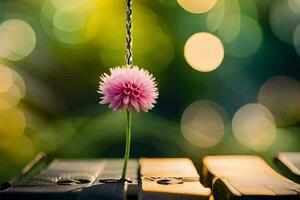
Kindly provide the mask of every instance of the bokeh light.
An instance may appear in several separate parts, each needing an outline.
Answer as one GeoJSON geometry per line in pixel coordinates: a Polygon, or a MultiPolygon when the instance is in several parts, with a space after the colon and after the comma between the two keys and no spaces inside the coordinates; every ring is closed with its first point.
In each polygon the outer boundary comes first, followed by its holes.
{"type": "Polygon", "coordinates": [[[13,81],[11,71],[10,69],[1,64],[0,65],[0,93],[8,91],[11,86],[13,85],[13,81]]]}
{"type": "Polygon", "coordinates": [[[293,44],[293,34],[300,20],[300,11],[296,12],[293,12],[297,6],[293,6],[298,2],[297,0],[289,1],[287,1],[277,0],[273,2],[270,12],[270,22],[272,30],[277,37],[282,41],[289,44],[293,44]]]}
{"type": "Polygon", "coordinates": [[[191,67],[199,71],[204,72],[209,72],[214,70],[221,65],[222,61],[224,57],[224,48],[222,43],[219,38],[215,36],[212,34],[205,32],[201,32],[193,35],[188,39],[185,45],[184,50],[184,55],[187,62],[191,67]]]}
{"type": "Polygon", "coordinates": [[[19,60],[27,56],[34,50],[36,43],[36,38],[35,33],[29,24],[24,21],[20,19],[10,19],[8,20],[3,22],[0,26],[0,57],[14,61],[19,60]]]}
{"type": "Polygon", "coordinates": [[[1,83],[0,92],[0,111],[9,109],[14,108],[25,95],[25,83],[22,77],[14,70],[10,68],[5,65],[0,63],[0,78],[1,83]]]}
{"type": "Polygon", "coordinates": [[[79,31],[84,28],[87,21],[87,17],[85,13],[80,9],[75,7],[74,9],[65,9],[57,11],[54,16],[53,22],[54,26],[60,30],[67,32],[72,32],[79,31]]]}
{"type": "Polygon", "coordinates": [[[10,109],[14,107],[18,104],[20,100],[22,95],[17,85],[15,84],[13,84],[11,88],[7,91],[2,93],[0,93],[0,110],[3,110],[10,109]]]}
{"type": "Polygon", "coordinates": [[[258,50],[262,43],[263,37],[262,31],[260,25],[252,18],[245,15],[241,15],[241,25],[239,34],[235,40],[231,43],[226,44],[225,49],[226,54],[236,57],[243,58],[243,57],[247,57],[252,55],[258,50]]]}
{"type": "Polygon", "coordinates": [[[271,111],[274,116],[277,125],[281,126],[290,125],[299,122],[300,118],[300,85],[299,81],[289,77],[281,75],[282,76],[276,76],[266,81],[261,87],[258,96],[258,102],[264,105],[271,111]]]}
{"type": "Polygon", "coordinates": [[[212,9],[214,7],[218,0],[177,0],[178,4],[184,9],[189,12],[194,13],[205,13],[212,9]]]}
{"type": "Polygon", "coordinates": [[[230,43],[234,41],[238,36],[240,31],[241,21],[241,12],[238,0],[219,0],[215,7],[207,14],[206,23],[207,28],[211,32],[215,32],[216,35],[225,43],[230,43]]]}
{"type": "Polygon", "coordinates": [[[288,4],[290,9],[296,14],[300,15],[300,0],[288,0],[288,4]]]}
{"type": "Polygon", "coordinates": [[[260,104],[254,103],[252,104],[248,104],[240,108],[235,114],[232,121],[232,126],[233,132],[236,138],[240,143],[249,148],[256,151],[263,151],[271,146],[276,136],[276,127],[274,119],[271,112],[265,107],[260,104]]]}
{"type": "MultiPolygon", "coordinates": [[[[15,70],[13,65],[7,62],[1,61],[0,66],[0,139],[0,146],[1,156],[6,156],[10,158],[9,160],[10,164],[19,164],[23,165],[36,153],[34,145],[30,139],[25,136],[26,122],[25,112],[21,106],[17,106],[26,93],[26,88],[25,83],[21,75],[15,70]]],[[[25,41],[18,41],[18,45],[14,40],[12,45],[13,49],[21,53],[19,54],[6,54],[10,56],[5,59],[12,59],[11,55],[19,59],[28,54],[21,48],[28,48],[28,43],[26,44],[26,36],[30,36],[23,31],[27,29],[22,29],[22,26],[27,26],[23,21],[17,20],[8,20],[6,26],[2,24],[0,28],[7,29],[12,35],[6,38],[13,40],[9,37],[16,36],[15,40],[24,39],[25,41]],[[24,33],[22,37],[17,35],[24,33]]]]}
{"type": "Polygon", "coordinates": [[[20,96],[19,96],[21,99],[25,97],[26,93],[26,86],[25,82],[23,78],[18,72],[11,68],[10,68],[13,81],[14,85],[17,86],[20,93],[20,96]]]}
{"type": "Polygon", "coordinates": [[[181,129],[182,133],[186,140],[195,145],[201,148],[206,148],[214,146],[220,142],[224,133],[225,126],[224,117],[224,109],[219,105],[213,102],[208,101],[204,100],[200,100],[193,103],[187,107],[182,115],[181,120],[181,129]]]}
{"type": "Polygon", "coordinates": [[[225,0],[218,0],[218,1],[214,7],[207,15],[206,21],[206,25],[209,31],[211,32],[215,32],[221,24],[225,16],[225,0]]]}
{"type": "Polygon", "coordinates": [[[99,28],[100,13],[98,5],[95,0],[75,0],[77,1],[69,0],[62,1],[54,0],[46,0],[43,4],[41,11],[41,23],[43,28],[49,35],[54,36],[60,41],[67,44],[78,44],[83,43],[95,37],[98,32],[99,28]]]}
{"type": "Polygon", "coordinates": [[[239,14],[235,14],[225,17],[222,23],[218,29],[217,31],[217,35],[221,38],[224,43],[230,43],[236,40],[240,32],[241,24],[241,15],[239,14]]]}

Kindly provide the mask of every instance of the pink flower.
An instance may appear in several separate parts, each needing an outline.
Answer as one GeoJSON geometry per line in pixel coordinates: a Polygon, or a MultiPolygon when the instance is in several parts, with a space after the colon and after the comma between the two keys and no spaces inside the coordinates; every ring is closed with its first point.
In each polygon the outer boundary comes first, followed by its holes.
{"type": "Polygon", "coordinates": [[[154,107],[154,105],[158,96],[158,91],[154,76],[144,69],[140,69],[136,66],[125,66],[123,67],[119,67],[111,68],[110,71],[111,74],[109,75],[105,73],[100,78],[100,84],[98,92],[102,95],[101,99],[100,104],[110,104],[109,107],[116,111],[125,108],[129,110],[133,107],[138,113],[141,109],[146,112],[154,107]]]}

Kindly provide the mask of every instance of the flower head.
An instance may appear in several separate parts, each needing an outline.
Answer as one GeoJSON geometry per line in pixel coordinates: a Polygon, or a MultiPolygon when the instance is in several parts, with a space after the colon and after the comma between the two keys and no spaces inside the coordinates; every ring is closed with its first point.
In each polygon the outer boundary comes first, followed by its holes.
{"type": "Polygon", "coordinates": [[[141,109],[146,112],[154,107],[154,105],[158,96],[158,91],[154,76],[147,71],[148,70],[138,68],[137,66],[126,66],[122,67],[116,67],[110,69],[110,75],[104,73],[100,78],[100,84],[98,92],[102,95],[101,99],[100,104],[111,104],[108,106],[114,110],[119,110],[125,108],[129,110],[133,108],[139,112],[141,109]]]}

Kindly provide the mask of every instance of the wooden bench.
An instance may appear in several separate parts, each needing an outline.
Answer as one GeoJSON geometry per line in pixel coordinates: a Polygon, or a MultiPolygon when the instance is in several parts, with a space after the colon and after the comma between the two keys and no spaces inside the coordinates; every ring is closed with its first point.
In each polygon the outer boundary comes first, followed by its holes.
{"type": "MultiPolygon", "coordinates": [[[[195,168],[191,160],[186,158],[144,158],[137,160],[130,160],[128,164],[127,175],[133,182],[118,182],[122,171],[123,159],[74,160],[58,159],[53,161],[44,169],[32,177],[13,185],[13,187],[0,191],[0,200],[14,199],[31,200],[36,199],[41,200],[66,200],[70,199],[79,200],[98,200],[108,199],[123,200],[127,199],[154,200],[190,200],[203,199],[208,200],[211,196],[211,190],[203,186],[199,181],[200,177],[195,168]]],[[[244,199],[300,199],[300,186],[279,174],[270,167],[267,163],[257,156],[208,156],[203,159],[202,181],[204,185],[211,186],[215,200],[244,199]]]]}
{"type": "Polygon", "coordinates": [[[263,160],[259,157],[255,156],[208,156],[203,159],[203,174],[207,177],[205,180],[207,185],[212,185],[213,191],[214,200],[235,199],[300,199],[300,185],[297,184],[284,177],[275,171],[263,160]]]}

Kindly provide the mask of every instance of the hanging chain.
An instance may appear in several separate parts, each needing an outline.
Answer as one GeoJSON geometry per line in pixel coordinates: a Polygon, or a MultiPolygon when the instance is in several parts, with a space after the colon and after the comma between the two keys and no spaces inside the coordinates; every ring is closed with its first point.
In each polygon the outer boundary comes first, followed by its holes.
{"type": "Polygon", "coordinates": [[[132,0],[126,0],[126,57],[125,55],[126,59],[127,65],[132,65],[133,61],[132,56],[132,0]]]}

